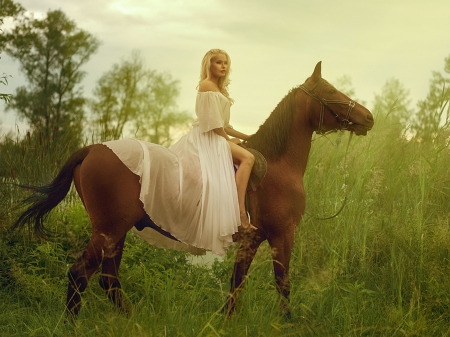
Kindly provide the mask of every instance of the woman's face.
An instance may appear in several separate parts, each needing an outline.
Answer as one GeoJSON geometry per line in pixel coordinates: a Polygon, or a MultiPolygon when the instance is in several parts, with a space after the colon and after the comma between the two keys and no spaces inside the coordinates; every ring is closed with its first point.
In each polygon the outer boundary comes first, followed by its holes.
{"type": "Polygon", "coordinates": [[[228,61],[226,56],[222,54],[216,54],[211,60],[211,65],[210,69],[211,77],[218,79],[225,76],[227,74],[228,68],[228,61]]]}

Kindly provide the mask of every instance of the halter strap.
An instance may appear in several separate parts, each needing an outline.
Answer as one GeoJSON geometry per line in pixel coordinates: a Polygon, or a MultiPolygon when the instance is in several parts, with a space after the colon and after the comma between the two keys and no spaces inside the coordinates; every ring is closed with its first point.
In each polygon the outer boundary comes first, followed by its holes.
{"type": "Polygon", "coordinates": [[[320,134],[325,133],[322,131],[324,112],[324,106],[326,106],[331,114],[339,121],[340,125],[340,130],[346,130],[352,123],[350,120],[350,115],[356,103],[353,101],[327,100],[319,96],[315,93],[313,91],[319,83],[317,83],[311,91],[305,86],[301,84],[299,88],[303,91],[308,95],[321,103],[321,109],[319,118],[319,122],[318,129],[315,131],[320,134]],[[345,119],[341,119],[337,113],[335,113],[333,109],[329,106],[331,104],[344,104],[349,106],[347,112],[345,119]]]}

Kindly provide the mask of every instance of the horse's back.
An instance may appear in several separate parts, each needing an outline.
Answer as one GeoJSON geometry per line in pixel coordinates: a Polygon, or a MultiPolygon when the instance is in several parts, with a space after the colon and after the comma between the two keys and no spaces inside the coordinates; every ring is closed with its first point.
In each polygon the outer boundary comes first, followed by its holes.
{"type": "Polygon", "coordinates": [[[143,150],[141,145],[138,140],[132,139],[119,139],[121,140],[116,140],[105,142],[100,145],[107,148],[114,153],[117,157],[130,171],[139,176],[142,174],[141,170],[143,158],[143,150]]]}

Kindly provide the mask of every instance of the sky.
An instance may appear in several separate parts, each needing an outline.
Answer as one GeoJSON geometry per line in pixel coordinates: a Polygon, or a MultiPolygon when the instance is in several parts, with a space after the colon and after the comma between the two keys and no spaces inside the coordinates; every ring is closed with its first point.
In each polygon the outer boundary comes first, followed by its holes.
{"type": "MultiPolygon", "coordinates": [[[[239,131],[250,134],[255,132],[290,89],[301,84],[312,72],[317,62],[322,60],[322,76],[332,83],[344,76],[350,76],[357,101],[365,101],[370,110],[375,94],[379,94],[388,79],[397,78],[410,93],[413,108],[417,101],[426,97],[433,70],[443,72],[445,58],[450,55],[450,0],[223,0],[16,0],[37,17],[43,17],[47,11],[60,9],[82,29],[89,32],[101,41],[99,49],[83,67],[87,74],[82,83],[85,96],[90,97],[98,79],[115,64],[130,56],[134,50],[139,50],[148,68],[160,72],[167,72],[180,82],[179,108],[194,113],[196,91],[202,56],[211,48],[225,49],[231,56],[230,95],[235,101],[231,111],[231,124],[239,131]]],[[[2,53],[0,61],[0,73],[11,75],[8,87],[0,86],[1,93],[14,93],[16,87],[26,84],[17,62],[2,53]]],[[[0,102],[0,120],[3,133],[17,125],[22,130],[27,126],[16,117],[13,111],[4,112],[4,105],[0,102]]],[[[11,21],[5,20],[4,30],[11,26],[11,21]]]]}

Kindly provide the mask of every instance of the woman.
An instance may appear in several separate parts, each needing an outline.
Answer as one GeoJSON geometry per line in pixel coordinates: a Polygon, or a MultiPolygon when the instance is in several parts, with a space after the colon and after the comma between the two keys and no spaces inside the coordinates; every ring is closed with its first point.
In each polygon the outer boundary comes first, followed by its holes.
{"type": "Polygon", "coordinates": [[[225,51],[214,49],[206,53],[203,59],[196,103],[196,120],[191,131],[168,149],[156,144],[130,139],[119,140],[105,143],[122,161],[133,172],[140,177],[141,188],[140,197],[145,211],[156,225],[184,244],[169,239],[147,227],[133,230],[140,236],[157,247],[188,251],[195,254],[201,253],[198,249],[208,250],[223,256],[227,247],[233,242],[232,237],[241,227],[246,230],[251,228],[245,209],[245,193],[254,158],[250,152],[238,145],[240,141],[234,137],[246,140],[248,136],[233,129],[229,124],[231,100],[227,91],[229,82],[230,60],[225,51]],[[233,163],[239,165],[235,174],[233,163]]]}
{"type": "Polygon", "coordinates": [[[195,242],[180,240],[200,248],[206,248],[206,241],[216,242],[219,240],[226,248],[232,241],[232,236],[241,224],[243,230],[252,229],[245,208],[245,195],[248,182],[254,161],[254,157],[250,152],[239,146],[240,140],[247,140],[249,136],[233,129],[229,123],[232,100],[229,96],[227,89],[229,83],[230,59],[225,51],[218,49],[212,49],[206,53],[202,61],[195,111],[197,118],[191,131],[170,148],[185,166],[192,168],[198,173],[197,165],[193,164],[194,158],[199,164],[202,177],[201,215],[198,226],[192,230],[197,237],[195,242]],[[238,167],[235,173],[233,162],[238,167]]]}
{"type": "Polygon", "coordinates": [[[235,177],[237,188],[241,224],[244,229],[248,229],[250,225],[245,210],[245,194],[248,182],[254,161],[254,156],[242,147],[238,145],[240,143],[239,139],[248,140],[249,136],[235,130],[228,124],[229,118],[229,109],[232,102],[228,94],[227,88],[229,83],[230,63],[230,59],[228,55],[225,51],[218,49],[212,49],[203,57],[200,80],[198,87],[197,106],[196,112],[199,118],[204,118],[203,115],[207,118],[209,124],[209,118],[215,118],[215,124],[211,123],[201,131],[208,132],[212,130],[218,135],[225,138],[230,148],[233,160],[238,166],[235,177]],[[231,104],[223,104],[223,111],[220,116],[214,116],[213,112],[214,108],[210,106],[211,102],[210,98],[205,99],[204,96],[216,96],[217,92],[224,96],[231,104]],[[232,139],[228,136],[237,137],[232,139]]]}

